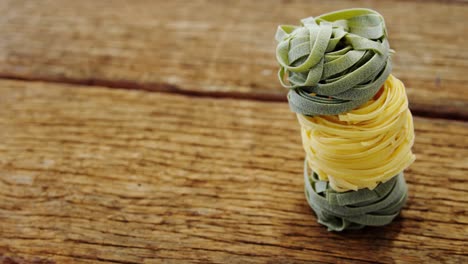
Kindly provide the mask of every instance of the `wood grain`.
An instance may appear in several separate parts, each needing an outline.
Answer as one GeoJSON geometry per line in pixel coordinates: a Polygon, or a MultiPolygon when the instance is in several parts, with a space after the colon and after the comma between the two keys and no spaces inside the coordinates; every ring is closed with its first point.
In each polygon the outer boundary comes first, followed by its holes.
{"type": "Polygon", "coordinates": [[[318,224],[306,202],[303,192],[302,171],[303,153],[300,142],[299,125],[285,103],[222,99],[101,88],[83,89],[78,86],[3,80],[0,84],[0,254],[5,263],[240,263],[372,262],[397,263],[468,263],[468,216],[467,211],[468,123],[415,117],[416,137],[414,150],[418,160],[406,173],[410,191],[409,201],[398,220],[384,228],[367,228],[360,232],[331,233],[318,224]]]}
{"type": "Polygon", "coordinates": [[[273,37],[278,24],[297,24],[300,18],[340,9],[360,6],[374,8],[385,16],[389,30],[391,46],[397,52],[394,57],[394,74],[406,83],[412,110],[415,114],[466,119],[468,115],[468,74],[468,51],[464,37],[468,32],[466,21],[468,5],[462,2],[430,1],[312,1],[308,0],[286,1],[131,1],[75,1],[69,0],[29,1],[12,0],[0,2],[0,37],[0,76],[6,78],[92,84],[123,88],[168,91],[192,94],[214,94],[218,96],[253,98],[268,100],[285,101],[285,90],[281,88],[276,78],[277,65],[274,54],[275,46],[273,37]]]}

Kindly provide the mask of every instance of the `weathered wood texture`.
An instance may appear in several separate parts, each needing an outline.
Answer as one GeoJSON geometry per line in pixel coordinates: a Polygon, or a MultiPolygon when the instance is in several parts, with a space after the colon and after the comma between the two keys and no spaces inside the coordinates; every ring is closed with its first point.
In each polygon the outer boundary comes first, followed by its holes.
{"type": "Polygon", "coordinates": [[[302,164],[303,160],[298,123],[285,103],[210,98],[98,88],[90,89],[38,82],[0,81],[0,253],[5,261],[32,261],[55,262],[174,263],[187,262],[238,263],[367,262],[428,263],[432,262],[467,263],[468,233],[467,195],[468,181],[468,123],[415,117],[417,138],[414,149],[418,160],[406,173],[410,191],[409,201],[398,220],[384,228],[367,228],[359,232],[331,233],[318,224],[303,195],[302,164]]]}
{"type": "Polygon", "coordinates": [[[468,51],[464,36],[468,33],[468,28],[465,22],[468,9],[467,3],[444,1],[309,1],[199,1],[96,1],[92,0],[80,1],[27,1],[12,0],[0,2],[0,77],[81,83],[153,90],[165,90],[188,93],[211,93],[234,97],[247,97],[274,100],[285,100],[285,90],[281,88],[276,78],[277,65],[274,57],[275,44],[273,37],[278,24],[297,24],[300,18],[343,8],[358,7],[368,7],[376,9],[385,16],[389,30],[391,46],[397,51],[394,57],[394,73],[406,83],[412,109],[415,113],[462,118],[468,118],[468,51]]]}

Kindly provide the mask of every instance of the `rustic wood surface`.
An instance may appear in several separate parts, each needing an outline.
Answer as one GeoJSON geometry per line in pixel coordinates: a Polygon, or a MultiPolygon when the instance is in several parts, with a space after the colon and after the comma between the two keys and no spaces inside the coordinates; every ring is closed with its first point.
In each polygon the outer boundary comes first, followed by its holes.
{"type": "Polygon", "coordinates": [[[0,4],[0,199],[0,263],[349,263],[468,263],[468,59],[468,50],[464,38],[468,31],[465,21],[468,6],[465,1],[314,1],[307,0],[259,1],[149,1],[2,0],[0,4]],[[278,23],[296,24],[299,18],[348,7],[371,7],[385,15],[392,48],[396,50],[393,73],[405,82],[415,122],[417,160],[405,173],[410,191],[409,200],[401,215],[388,227],[332,234],[318,224],[303,195],[302,164],[304,156],[300,141],[299,125],[285,102],[285,93],[276,79],[273,36],[278,23]]]}
{"type": "Polygon", "coordinates": [[[466,87],[468,80],[468,50],[464,36],[468,33],[468,26],[465,22],[468,9],[466,2],[452,1],[314,1],[307,0],[287,1],[151,1],[96,1],[92,0],[78,1],[71,0],[35,1],[6,0],[0,3],[1,18],[0,27],[0,77],[103,85],[108,86],[190,93],[216,93],[223,96],[254,98],[268,100],[285,100],[285,90],[280,87],[276,78],[277,64],[274,58],[275,43],[273,37],[278,24],[297,24],[301,18],[343,8],[358,7],[368,7],[376,9],[384,15],[388,26],[391,46],[397,52],[394,57],[394,73],[406,83],[413,112],[423,115],[440,116],[455,118],[468,118],[468,93],[466,87]]]}
{"type": "Polygon", "coordinates": [[[303,153],[297,121],[285,103],[261,102],[248,100],[218,99],[137,91],[117,90],[35,82],[1,81],[0,86],[0,225],[0,253],[25,260],[38,259],[45,262],[77,262],[153,263],[165,260],[169,262],[260,263],[297,263],[311,261],[332,262],[429,262],[466,263],[468,243],[467,187],[468,155],[468,123],[415,117],[416,136],[415,150],[418,160],[406,173],[410,191],[409,202],[395,223],[383,228],[368,228],[358,232],[333,233],[318,224],[304,197],[302,174],[303,153]]]}

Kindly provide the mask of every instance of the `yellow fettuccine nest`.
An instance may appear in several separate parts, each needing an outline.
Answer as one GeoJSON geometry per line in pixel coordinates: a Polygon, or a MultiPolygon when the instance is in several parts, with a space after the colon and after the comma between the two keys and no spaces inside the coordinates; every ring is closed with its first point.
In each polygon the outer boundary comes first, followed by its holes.
{"type": "Polygon", "coordinates": [[[411,150],[414,140],[414,132],[412,116],[408,108],[408,102],[403,83],[391,74],[377,95],[365,104],[345,114],[326,116],[305,116],[297,113],[297,116],[301,125],[303,146],[306,152],[309,165],[318,175],[321,180],[329,181],[332,188],[340,192],[365,188],[373,189],[381,182],[385,182],[395,176],[409,166],[416,159],[411,150]]]}

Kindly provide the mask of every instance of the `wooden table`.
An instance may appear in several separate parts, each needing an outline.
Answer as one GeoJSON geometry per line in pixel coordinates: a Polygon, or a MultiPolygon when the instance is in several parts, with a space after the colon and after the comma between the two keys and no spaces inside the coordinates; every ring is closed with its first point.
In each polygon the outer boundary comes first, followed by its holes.
{"type": "Polygon", "coordinates": [[[428,263],[433,262],[468,263],[468,49],[466,44],[468,4],[460,1],[166,1],[0,1],[0,263],[276,263],[343,262],[428,263]],[[273,35],[278,24],[295,24],[301,18],[343,8],[361,6],[373,8],[385,15],[392,47],[395,51],[393,73],[405,82],[415,122],[417,161],[405,172],[410,191],[409,201],[399,217],[389,226],[342,233],[329,232],[318,224],[303,195],[302,164],[304,155],[300,141],[299,125],[287,106],[284,89],[277,82],[273,35]]]}

